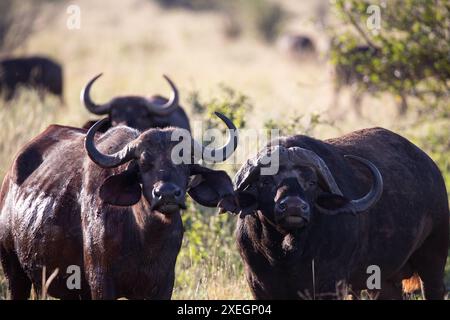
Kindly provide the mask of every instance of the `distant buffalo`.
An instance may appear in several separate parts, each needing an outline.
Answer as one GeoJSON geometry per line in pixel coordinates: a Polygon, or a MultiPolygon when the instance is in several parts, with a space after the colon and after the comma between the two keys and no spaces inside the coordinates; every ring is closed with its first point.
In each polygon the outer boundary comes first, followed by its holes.
{"type": "Polygon", "coordinates": [[[242,166],[235,178],[235,187],[240,206],[234,210],[240,214],[236,233],[239,250],[244,262],[248,282],[255,299],[336,299],[350,292],[359,296],[361,290],[368,289],[372,296],[382,299],[402,299],[402,279],[421,279],[426,299],[443,299],[445,294],[444,275],[449,243],[449,210],[447,193],[443,177],[435,163],[421,150],[403,137],[382,128],[373,128],[354,132],[344,136],[323,141],[300,135],[281,138],[272,142],[242,166]],[[269,162],[268,155],[278,160],[278,172],[264,172],[269,162]],[[378,284],[368,279],[378,268],[378,284]]]}
{"type": "MultiPolygon", "coordinates": [[[[169,100],[159,95],[155,95],[148,98],[139,96],[124,96],[116,97],[106,103],[100,104],[94,103],[90,95],[91,85],[103,74],[99,74],[89,81],[81,93],[81,101],[90,112],[97,115],[108,115],[109,120],[99,131],[105,132],[108,128],[119,125],[123,125],[143,131],[150,128],[155,128],[176,127],[185,129],[190,131],[190,127],[189,120],[183,108],[179,106],[179,94],[175,85],[168,76],[164,76],[172,89],[172,95],[169,100]]],[[[91,127],[96,121],[89,121],[82,127],[87,129],[91,127]]]]}
{"type": "Polygon", "coordinates": [[[286,53],[290,56],[295,59],[310,57],[316,53],[316,48],[314,42],[312,38],[308,36],[300,34],[289,34],[282,36],[278,43],[281,50],[286,53]]]}
{"type": "Polygon", "coordinates": [[[0,93],[7,101],[12,99],[19,87],[23,87],[37,90],[41,99],[43,98],[45,93],[51,93],[57,96],[62,100],[63,96],[63,70],[60,64],[46,57],[41,57],[35,56],[33,57],[12,58],[1,60],[0,63],[0,93]]]}

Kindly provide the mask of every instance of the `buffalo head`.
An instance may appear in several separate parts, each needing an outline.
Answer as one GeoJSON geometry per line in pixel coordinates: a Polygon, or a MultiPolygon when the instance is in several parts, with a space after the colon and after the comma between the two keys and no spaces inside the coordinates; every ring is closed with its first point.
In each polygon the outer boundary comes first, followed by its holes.
{"type": "Polygon", "coordinates": [[[105,203],[122,206],[130,206],[140,202],[142,195],[149,210],[156,210],[164,214],[169,214],[178,212],[185,207],[185,196],[187,192],[194,200],[203,205],[213,207],[229,208],[234,205],[233,188],[231,180],[224,171],[211,170],[196,163],[200,159],[215,162],[224,161],[233,153],[237,146],[238,139],[237,130],[232,121],[221,114],[216,113],[218,117],[222,119],[228,128],[229,140],[220,148],[209,148],[201,145],[191,138],[190,133],[186,130],[178,128],[150,129],[141,133],[133,140],[128,143],[120,150],[111,154],[107,154],[98,149],[95,144],[94,138],[97,131],[107,119],[103,119],[90,128],[85,139],[85,148],[90,159],[102,168],[115,168],[128,163],[127,169],[106,179],[100,187],[100,197],[105,203]],[[190,161],[178,162],[173,159],[173,149],[181,143],[175,137],[181,134],[190,138],[190,161]]]}
{"type": "MultiPolygon", "coordinates": [[[[138,96],[129,96],[117,97],[104,104],[98,104],[93,101],[90,95],[92,84],[103,74],[99,74],[89,81],[82,91],[80,97],[81,101],[90,112],[97,115],[109,115],[109,126],[125,125],[143,131],[152,127],[181,126],[176,123],[171,123],[169,116],[179,109],[179,94],[175,85],[170,78],[164,75],[172,90],[172,94],[169,100],[160,96],[153,96],[149,98],[138,96]]],[[[188,129],[188,125],[182,124],[181,127],[188,129]]]]}
{"type": "Polygon", "coordinates": [[[320,212],[333,215],[346,212],[350,212],[355,214],[369,210],[380,198],[383,187],[382,177],[376,166],[367,160],[356,156],[347,155],[346,158],[358,161],[370,170],[373,178],[373,183],[370,191],[362,198],[355,200],[349,200],[340,190],[330,170],[322,158],[313,151],[299,147],[292,147],[274,146],[268,148],[242,166],[235,178],[236,190],[239,201],[239,211],[241,216],[254,213],[263,214],[268,221],[284,229],[292,229],[304,227],[309,223],[315,212],[320,212]],[[275,175],[261,175],[261,168],[268,164],[271,158],[278,159],[279,169],[275,175]],[[277,153],[277,158],[271,157],[277,153]]]}

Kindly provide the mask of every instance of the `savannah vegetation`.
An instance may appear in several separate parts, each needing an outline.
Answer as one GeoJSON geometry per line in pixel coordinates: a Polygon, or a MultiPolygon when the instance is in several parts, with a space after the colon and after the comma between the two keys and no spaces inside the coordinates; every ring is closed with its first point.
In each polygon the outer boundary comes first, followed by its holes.
{"type": "MultiPolygon", "coordinates": [[[[50,56],[63,64],[65,75],[65,104],[50,96],[41,102],[36,94],[24,89],[11,103],[0,102],[0,180],[8,169],[15,154],[25,143],[52,123],[77,126],[92,118],[79,101],[80,90],[91,77],[101,71],[105,74],[92,91],[96,101],[106,101],[116,95],[129,94],[167,94],[167,86],[160,76],[167,73],[179,87],[182,105],[193,120],[205,120],[209,128],[218,125],[210,116],[214,111],[224,112],[241,128],[254,128],[260,130],[279,128],[282,134],[306,134],[323,139],[366,127],[381,126],[406,136],[426,151],[438,163],[450,191],[450,101],[449,97],[450,53],[450,3],[446,1],[395,0],[391,1],[322,1],[308,0],[299,2],[286,0],[114,0],[106,2],[81,0],[75,2],[81,9],[81,28],[70,30],[66,26],[68,2],[63,0],[22,1],[6,0],[0,2],[0,56],[41,54],[50,56]],[[334,67],[336,63],[352,66],[365,80],[354,85],[368,92],[363,99],[362,116],[358,116],[350,106],[352,88],[345,88],[341,93],[339,110],[334,110],[334,67]],[[298,32],[310,36],[318,46],[314,59],[292,60],[277,45],[277,39],[286,32],[298,32]],[[367,29],[367,6],[371,4],[380,5],[381,23],[377,33],[367,29]],[[362,44],[380,48],[383,57],[349,56],[351,49],[362,44]],[[404,115],[398,116],[400,95],[407,96],[408,110],[404,115]]],[[[181,251],[177,261],[174,299],[250,299],[251,295],[245,282],[242,264],[234,243],[235,217],[188,202],[188,208],[183,214],[185,234],[181,251]]],[[[7,285],[0,269],[0,299],[7,299],[7,285]]],[[[223,163],[223,168],[233,175],[239,166],[223,163]]],[[[450,260],[447,265],[447,287],[450,287],[450,260]]]]}

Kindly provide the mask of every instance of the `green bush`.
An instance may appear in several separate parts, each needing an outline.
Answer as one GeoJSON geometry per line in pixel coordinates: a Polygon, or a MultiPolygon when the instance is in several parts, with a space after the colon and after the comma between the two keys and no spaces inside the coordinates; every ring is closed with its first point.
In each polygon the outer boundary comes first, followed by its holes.
{"type": "Polygon", "coordinates": [[[246,127],[246,115],[254,108],[248,96],[224,84],[219,84],[219,92],[216,97],[208,100],[203,100],[199,93],[195,91],[189,95],[188,100],[194,113],[202,119],[206,124],[206,129],[213,128],[223,128],[222,122],[214,114],[214,112],[219,112],[231,119],[238,129],[242,129],[246,127]]]}
{"type": "Polygon", "coordinates": [[[370,92],[389,92],[397,96],[413,97],[417,103],[416,108],[424,110],[426,113],[449,114],[450,106],[449,102],[450,58],[450,35],[448,31],[450,26],[450,5],[449,1],[393,0],[380,5],[380,30],[370,29],[366,26],[369,15],[366,10],[370,5],[377,4],[369,0],[336,0],[336,7],[341,21],[346,27],[335,28],[334,41],[331,52],[332,59],[335,64],[346,67],[357,75],[360,80],[357,84],[364,90],[376,88],[370,92]],[[367,45],[378,52],[375,54],[352,54],[352,50],[359,45],[367,45]]]}
{"type": "Polygon", "coordinates": [[[317,113],[313,113],[307,117],[303,113],[302,115],[294,114],[286,120],[279,120],[271,119],[267,120],[264,124],[264,128],[268,133],[274,129],[278,129],[280,136],[298,135],[300,134],[312,136],[316,135],[318,127],[324,125],[334,127],[334,122],[327,120],[323,120],[322,115],[317,113]]]}

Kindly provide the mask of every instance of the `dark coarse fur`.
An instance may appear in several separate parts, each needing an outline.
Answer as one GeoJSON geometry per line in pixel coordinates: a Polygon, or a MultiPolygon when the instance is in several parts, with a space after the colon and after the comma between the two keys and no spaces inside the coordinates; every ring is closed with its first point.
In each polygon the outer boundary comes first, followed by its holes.
{"type": "Polygon", "coordinates": [[[102,168],[89,159],[84,148],[86,130],[59,126],[51,126],[20,151],[3,182],[0,197],[0,255],[4,271],[9,283],[12,299],[27,299],[32,283],[39,292],[42,287],[42,268],[46,267],[48,277],[57,267],[60,271],[49,287],[48,294],[65,299],[113,299],[123,297],[134,299],[169,299],[172,293],[175,263],[181,245],[183,228],[179,210],[164,214],[160,209],[150,209],[149,194],[152,194],[152,187],[159,181],[156,172],[168,172],[164,178],[178,184],[183,195],[187,192],[197,201],[201,202],[202,194],[207,194],[210,201],[206,205],[216,206],[219,201],[211,202],[215,189],[208,184],[212,181],[223,181],[223,193],[233,195],[231,179],[223,172],[197,167],[201,171],[207,175],[197,187],[186,188],[193,169],[187,165],[173,165],[170,159],[172,128],[152,129],[142,133],[130,128],[121,126],[113,128],[98,138],[97,145],[102,152],[113,153],[121,149],[129,142],[139,140],[146,156],[111,169],[102,168]],[[67,267],[75,264],[81,268],[81,290],[69,289],[67,267]],[[125,201],[128,194],[132,194],[133,204],[111,205],[111,201],[125,201]],[[100,191],[106,184],[108,188],[106,194],[110,202],[105,201],[100,191]]]}
{"type": "Polygon", "coordinates": [[[375,292],[383,299],[402,299],[401,282],[416,273],[421,277],[426,299],[442,299],[445,291],[443,280],[449,242],[449,211],[447,194],[443,178],[437,166],[425,153],[403,137],[382,128],[374,128],[354,132],[338,138],[322,141],[305,136],[293,136],[279,139],[279,144],[286,147],[299,146],[313,151],[321,157],[330,169],[338,185],[346,197],[353,199],[363,196],[370,187],[371,179],[364,167],[343,157],[347,154],[363,157],[374,163],[382,174],[384,186],[381,198],[371,210],[355,215],[344,213],[329,215],[314,211],[309,225],[302,229],[282,232],[266,221],[263,214],[269,207],[260,207],[258,212],[238,220],[237,233],[238,246],[245,265],[248,282],[255,298],[266,299],[335,298],[341,294],[340,284],[348,284],[355,294],[366,287],[368,277],[367,266],[378,265],[381,271],[381,290],[375,292]]]}
{"type": "Polygon", "coordinates": [[[12,99],[18,88],[21,86],[37,90],[41,97],[42,97],[44,93],[48,92],[60,97],[61,101],[63,98],[63,70],[60,64],[46,57],[33,56],[31,57],[9,58],[0,61],[0,91],[6,100],[12,99]]]}

